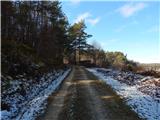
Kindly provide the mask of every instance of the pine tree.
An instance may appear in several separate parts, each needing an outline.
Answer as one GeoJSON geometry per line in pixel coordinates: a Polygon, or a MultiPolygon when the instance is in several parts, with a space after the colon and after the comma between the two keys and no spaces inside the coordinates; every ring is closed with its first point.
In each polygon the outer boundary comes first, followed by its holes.
{"type": "Polygon", "coordinates": [[[84,21],[79,21],[81,22],[76,23],[72,26],[71,26],[69,30],[69,34],[70,38],[72,41],[71,45],[72,49],[75,53],[74,56],[75,54],[75,62],[76,60],[77,62],[76,57],[78,51],[78,62],[80,62],[80,56],[81,52],[85,49],[83,48],[86,48],[87,42],[86,44],[86,39],[92,36],[90,35],[88,35],[85,31],[86,27],[84,21]]]}

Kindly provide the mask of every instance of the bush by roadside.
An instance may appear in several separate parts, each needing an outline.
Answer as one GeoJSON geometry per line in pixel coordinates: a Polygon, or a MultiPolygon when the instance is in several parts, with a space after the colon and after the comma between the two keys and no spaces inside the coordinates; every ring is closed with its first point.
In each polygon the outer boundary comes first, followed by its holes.
{"type": "Polygon", "coordinates": [[[149,70],[148,71],[136,72],[138,73],[145,76],[153,76],[157,78],[160,78],[160,72],[159,71],[149,70]]]}

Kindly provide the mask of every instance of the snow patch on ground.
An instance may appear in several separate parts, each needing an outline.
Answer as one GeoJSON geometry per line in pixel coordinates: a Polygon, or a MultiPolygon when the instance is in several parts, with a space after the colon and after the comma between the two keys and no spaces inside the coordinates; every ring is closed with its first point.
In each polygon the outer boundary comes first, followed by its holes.
{"type": "Polygon", "coordinates": [[[44,110],[46,107],[47,103],[47,99],[60,85],[66,76],[67,76],[71,69],[69,69],[65,71],[61,70],[57,72],[55,71],[51,73],[49,73],[40,78],[37,84],[32,83],[32,80],[31,83],[29,81],[25,82],[25,87],[28,85],[28,88],[25,88],[26,96],[25,94],[24,96],[18,93],[17,90],[19,90],[20,84],[21,86],[21,81],[17,81],[15,80],[12,84],[11,82],[12,86],[11,89],[7,91],[4,92],[6,93],[1,93],[4,95],[2,101],[7,104],[11,105],[10,108],[10,110],[5,110],[1,111],[1,119],[4,120],[34,120],[37,116],[38,115],[44,112],[44,110]],[[10,95],[9,92],[12,94],[14,95],[10,95]],[[12,93],[17,92],[14,94],[12,93]],[[9,96],[4,96],[7,95],[9,96]]]}
{"type": "MultiPolygon", "coordinates": [[[[148,120],[160,120],[160,104],[159,99],[153,99],[153,97],[143,93],[138,89],[139,87],[140,86],[136,84],[132,85],[128,85],[125,83],[118,81],[120,80],[115,80],[115,79],[108,75],[106,75],[102,72],[98,71],[98,68],[93,68],[91,69],[87,69],[91,72],[97,76],[101,79],[106,82],[106,84],[110,85],[117,93],[118,94],[123,97],[127,104],[131,106],[131,107],[135,112],[139,114],[140,117],[145,118],[148,120]]],[[[105,71],[105,72],[107,71],[108,72],[107,68],[105,71]]]]}

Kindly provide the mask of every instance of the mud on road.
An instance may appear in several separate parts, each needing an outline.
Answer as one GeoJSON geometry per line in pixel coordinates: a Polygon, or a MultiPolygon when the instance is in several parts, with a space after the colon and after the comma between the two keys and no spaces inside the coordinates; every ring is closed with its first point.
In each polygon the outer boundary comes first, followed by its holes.
{"type": "Polygon", "coordinates": [[[97,79],[98,78],[88,71],[83,67],[79,67],[78,66],[74,67],[71,73],[67,79],[64,82],[61,87],[59,91],[51,96],[50,95],[48,106],[44,115],[40,116],[38,119],[43,120],[140,120],[140,119],[136,113],[132,111],[130,107],[126,105],[124,101],[108,86],[102,81],[97,79]]]}

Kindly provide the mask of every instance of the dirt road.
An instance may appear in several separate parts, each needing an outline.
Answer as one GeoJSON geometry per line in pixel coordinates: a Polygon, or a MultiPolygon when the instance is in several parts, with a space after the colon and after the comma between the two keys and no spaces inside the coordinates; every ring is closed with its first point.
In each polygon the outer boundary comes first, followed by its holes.
{"type": "Polygon", "coordinates": [[[95,76],[89,72],[83,67],[77,67],[74,67],[71,73],[62,85],[59,91],[51,96],[48,101],[49,101],[48,106],[44,115],[41,116],[37,119],[44,120],[140,120],[140,118],[126,105],[125,104],[121,98],[115,94],[115,93],[111,88],[101,81],[95,76]]]}

